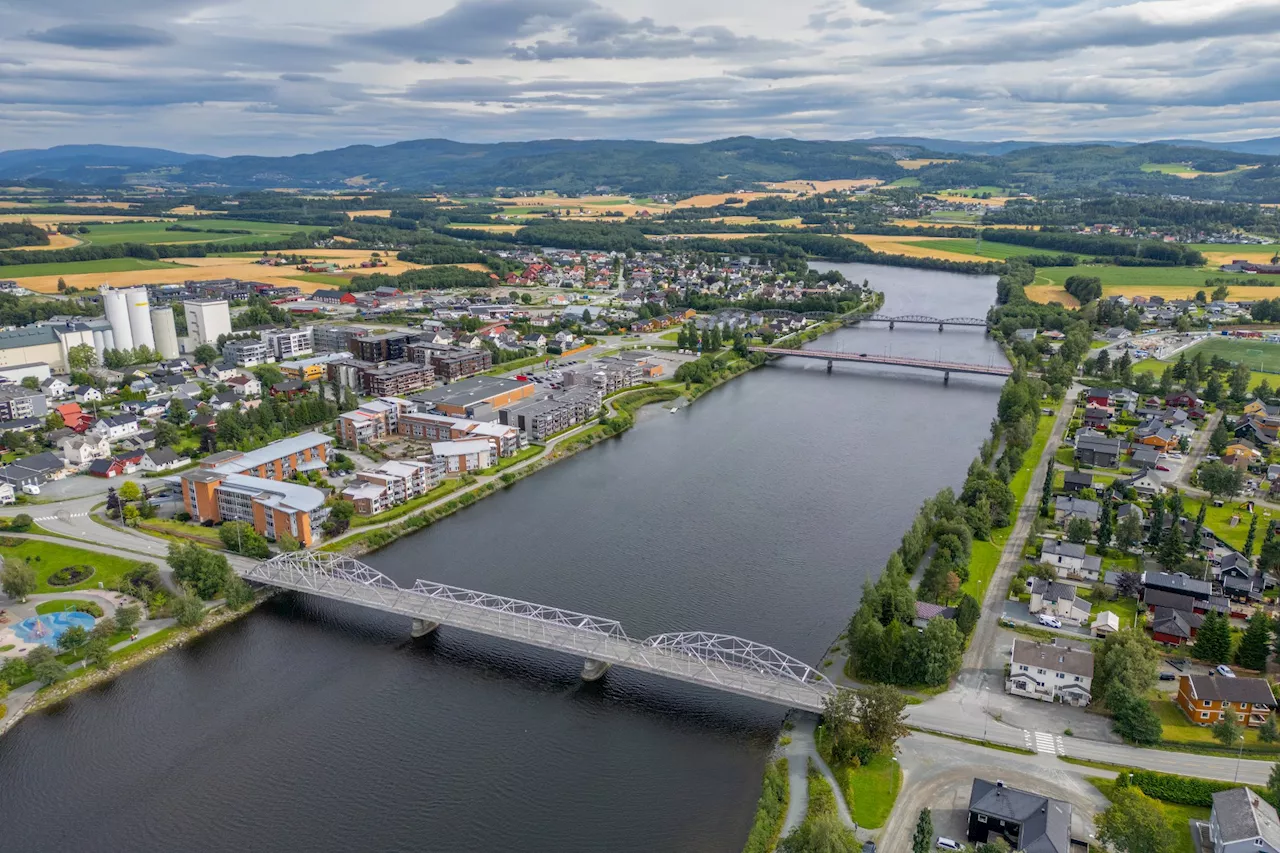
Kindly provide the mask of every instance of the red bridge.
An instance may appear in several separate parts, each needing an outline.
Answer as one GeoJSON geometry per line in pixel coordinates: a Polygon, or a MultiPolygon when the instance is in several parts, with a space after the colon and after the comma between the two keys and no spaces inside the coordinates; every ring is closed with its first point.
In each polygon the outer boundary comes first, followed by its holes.
{"type": "Polygon", "coordinates": [[[828,373],[832,370],[833,363],[838,361],[888,365],[918,368],[944,372],[944,383],[949,379],[950,372],[1005,377],[1013,374],[1013,369],[1006,365],[986,365],[891,356],[815,350],[807,350],[765,347],[750,347],[753,351],[775,356],[788,356],[823,360],[827,361],[828,373]]]}

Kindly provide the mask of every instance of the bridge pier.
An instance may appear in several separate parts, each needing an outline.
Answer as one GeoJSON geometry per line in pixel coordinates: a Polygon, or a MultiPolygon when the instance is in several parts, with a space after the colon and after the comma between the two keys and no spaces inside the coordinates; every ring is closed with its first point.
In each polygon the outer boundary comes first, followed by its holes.
{"type": "Polygon", "coordinates": [[[895,321],[890,319],[889,323],[889,327],[891,331],[894,330],[895,325],[895,321]]]}
{"type": "Polygon", "coordinates": [[[944,323],[940,322],[938,326],[938,331],[941,332],[944,330],[944,323]]]}
{"type": "Polygon", "coordinates": [[[829,359],[827,360],[826,371],[830,375],[833,371],[833,360],[829,359]]]}
{"type": "Polygon", "coordinates": [[[412,619],[411,636],[415,639],[423,637],[433,632],[439,627],[439,623],[420,619],[412,619]]]}
{"type": "Polygon", "coordinates": [[[949,371],[944,371],[944,386],[949,384],[949,371]]]}
{"type": "Polygon", "coordinates": [[[582,670],[581,677],[584,681],[593,682],[598,680],[603,677],[612,664],[592,659],[587,659],[584,663],[582,670]]]}

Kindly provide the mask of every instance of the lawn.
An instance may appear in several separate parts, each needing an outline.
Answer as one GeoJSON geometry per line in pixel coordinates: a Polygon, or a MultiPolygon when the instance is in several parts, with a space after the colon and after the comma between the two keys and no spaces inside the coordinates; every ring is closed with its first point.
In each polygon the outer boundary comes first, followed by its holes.
{"type": "Polygon", "coordinates": [[[1093,602],[1093,611],[1095,615],[1103,611],[1109,611],[1117,615],[1121,628],[1130,628],[1136,624],[1135,620],[1138,612],[1138,604],[1137,599],[1121,596],[1114,601],[1107,601],[1093,602]]]}
{"type": "Polygon", "coordinates": [[[882,827],[891,811],[902,785],[902,772],[898,762],[889,756],[877,755],[870,763],[853,770],[844,770],[845,777],[841,782],[854,819],[859,826],[870,829],[882,827]]]}
{"type": "MultiPolygon", "coordinates": [[[[1157,800],[1170,826],[1173,830],[1176,842],[1170,853],[1198,853],[1196,845],[1190,831],[1188,822],[1192,819],[1209,820],[1210,808],[1201,806],[1189,806],[1165,802],[1157,800]]],[[[1110,799],[1115,787],[1115,781],[1091,776],[1087,781],[1094,785],[1102,794],[1110,799]]]]}
{"type": "Polygon", "coordinates": [[[96,603],[83,599],[57,599],[49,601],[43,602],[36,606],[36,612],[41,615],[55,612],[59,612],[71,609],[71,605],[76,605],[96,603]]]}
{"type": "MultiPolygon", "coordinates": [[[[1226,499],[1223,507],[1214,507],[1211,503],[1206,512],[1205,525],[1217,536],[1237,551],[1242,551],[1247,537],[1251,518],[1247,511],[1239,508],[1239,499],[1226,499]],[[1232,527],[1230,523],[1232,515],[1238,515],[1240,519],[1236,526],[1232,527]]],[[[1191,518],[1197,517],[1201,504],[1199,500],[1187,497],[1184,500],[1184,513],[1191,518]]],[[[1260,551],[1265,528],[1264,519],[1260,519],[1259,529],[1256,534],[1254,553],[1260,551]]]]}
{"type": "Polygon", "coordinates": [[[317,273],[306,273],[303,274],[285,276],[291,280],[296,280],[333,286],[338,287],[351,283],[351,278],[346,276],[317,273]]]}
{"type": "Polygon", "coordinates": [[[892,182],[887,186],[896,187],[920,187],[920,179],[917,177],[910,176],[900,178],[892,182]]]}
{"type": "Polygon", "coordinates": [[[224,548],[216,530],[202,525],[183,522],[171,519],[153,518],[140,521],[140,529],[147,531],[174,536],[184,539],[196,539],[211,545],[219,549],[224,548]]]}
{"type": "MultiPolygon", "coordinates": [[[[1160,698],[1149,700],[1164,728],[1162,740],[1165,744],[1208,746],[1225,750],[1221,743],[1212,736],[1211,727],[1196,725],[1189,721],[1179,706],[1172,699],[1160,698]]],[[[1245,752],[1276,754],[1280,752],[1280,745],[1261,743],[1258,739],[1258,730],[1253,728],[1245,728],[1245,752]]]]}
{"type": "Polygon", "coordinates": [[[1280,374],[1280,343],[1270,343],[1259,340],[1236,339],[1219,336],[1211,336],[1186,351],[1188,359],[1201,352],[1207,361],[1216,356],[1233,363],[1243,363],[1253,371],[1265,373],[1280,374]]]}
{"type": "Polygon", "coordinates": [[[530,446],[508,457],[500,459],[498,463],[479,473],[486,474],[495,474],[540,454],[545,449],[540,446],[530,446]]]}
{"type": "MultiPolygon", "coordinates": [[[[1151,374],[1158,379],[1165,369],[1172,362],[1166,362],[1153,359],[1147,359],[1133,364],[1133,371],[1151,374]]],[[[1276,382],[1276,374],[1262,373],[1251,371],[1250,388],[1256,387],[1264,381],[1274,386],[1276,382]]]]}
{"type": "Polygon", "coordinates": [[[38,263],[0,266],[0,275],[6,278],[18,279],[37,276],[124,272],[157,269],[168,269],[186,265],[128,257],[88,261],[53,263],[38,263]]]}
{"type": "Polygon", "coordinates": [[[140,561],[85,550],[70,546],[34,540],[4,539],[6,543],[17,541],[16,545],[6,544],[0,545],[0,555],[7,564],[14,561],[23,561],[37,573],[37,593],[53,593],[79,589],[96,589],[100,582],[109,589],[118,583],[125,573],[140,565],[140,561]],[[52,587],[47,582],[48,577],[57,570],[72,565],[92,565],[95,569],[94,575],[79,584],[66,587],[52,587]]]}
{"type": "Polygon", "coordinates": [[[168,244],[176,243],[233,242],[266,237],[280,237],[306,229],[297,225],[220,219],[202,219],[177,222],[129,222],[87,226],[90,232],[78,236],[91,244],[106,245],[126,243],[168,244]],[[213,230],[190,231],[166,230],[175,224],[186,228],[197,228],[213,230]],[[215,233],[219,230],[237,230],[251,232],[247,234],[215,233]]]}
{"type": "Polygon", "coordinates": [[[425,494],[383,512],[370,516],[352,516],[351,525],[353,529],[396,519],[404,516],[471,483],[458,479],[451,479],[445,481],[425,494]]]}

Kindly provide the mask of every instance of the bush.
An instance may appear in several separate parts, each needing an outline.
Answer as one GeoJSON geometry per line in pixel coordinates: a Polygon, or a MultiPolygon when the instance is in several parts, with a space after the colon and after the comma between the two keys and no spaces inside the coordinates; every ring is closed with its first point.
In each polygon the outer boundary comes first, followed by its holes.
{"type": "Polygon", "coordinates": [[[102,618],[104,614],[102,607],[95,602],[89,601],[76,601],[70,609],[76,612],[86,613],[92,616],[96,619],[102,618]]]}
{"type": "Polygon", "coordinates": [[[767,765],[764,776],[763,787],[755,816],[743,853],[769,853],[775,846],[782,828],[789,797],[789,789],[786,758],[781,758],[767,765]]]}
{"type": "MultiPolygon", "coordinates": [[[[1130,784],[1152,798],[1175,804],[1193,806],[1212,807],[1212,794],[1239,787],[1239,784],[1155,772],[1142,770],[1132,772],[1130,784]]],[[[1266,799],[1272,799],[1264,789],[1257,788],[1258,793],[1266,799]]]]}
{"type": "Polygon", "coordinates": [[[71,586],[84,582],[94,575],[95,570],[92,566],[83,564],[75,564],[58,570],[50,575],[47,582],[51,586],[71,586]]]}
{"type": "Polygon", "coordinates": [[[192,519],[191,513],[184,511],[175,512],[174,520],[181,522],[190,522],[192,519]]]}
{"type": "Polygon", "coordinates": [[[13,517],[9,525],[10,529],[18,531],[24,531],[29,529],[34,522],[33,518],[28,514],[22,513],[13,517]]]}

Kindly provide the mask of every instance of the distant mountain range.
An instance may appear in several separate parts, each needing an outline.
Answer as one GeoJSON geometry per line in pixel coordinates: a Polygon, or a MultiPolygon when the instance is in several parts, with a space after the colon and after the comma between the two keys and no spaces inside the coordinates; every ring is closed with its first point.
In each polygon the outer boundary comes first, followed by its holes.
{"type": "Polygon", "coordinates": [[[487,193],[499,188],[518,190],[550,189],[568,193],[607,191],[647,195],[661,193],[728,192],[757,183],[798,179],[916,178],[925,189],[955,186],[997,186],[1037,193],[1091,189],[1172,193],[1241,200],[1275,200],[1280,183],[1280,136],[1221,144],[1185,139],[1150,144],[1113,141],[1061,144],[1021,141],[973,142],[924,137],[884,137],[845,141],[775,140],[739,137],[703,143],[680,144],[627,140],[547,140],[490,144],[461,143],[442,139],[411,140],[382,146],[360,145],[285,157],[195,155],[161,149],[94,145],[71,145],[0,152],[0,178],[49,186],[125,187],[149,183],[178,188],[217,187],[234,190],[273,187],[431,190],[487,193]],[[1196,181],[1142,169],[1148,163],[1187,163],[1200,172],[1222,173],[1196,181]],[[909,170],[897,164],[898,158],[954,158],[956,162],[909,170]]]}

